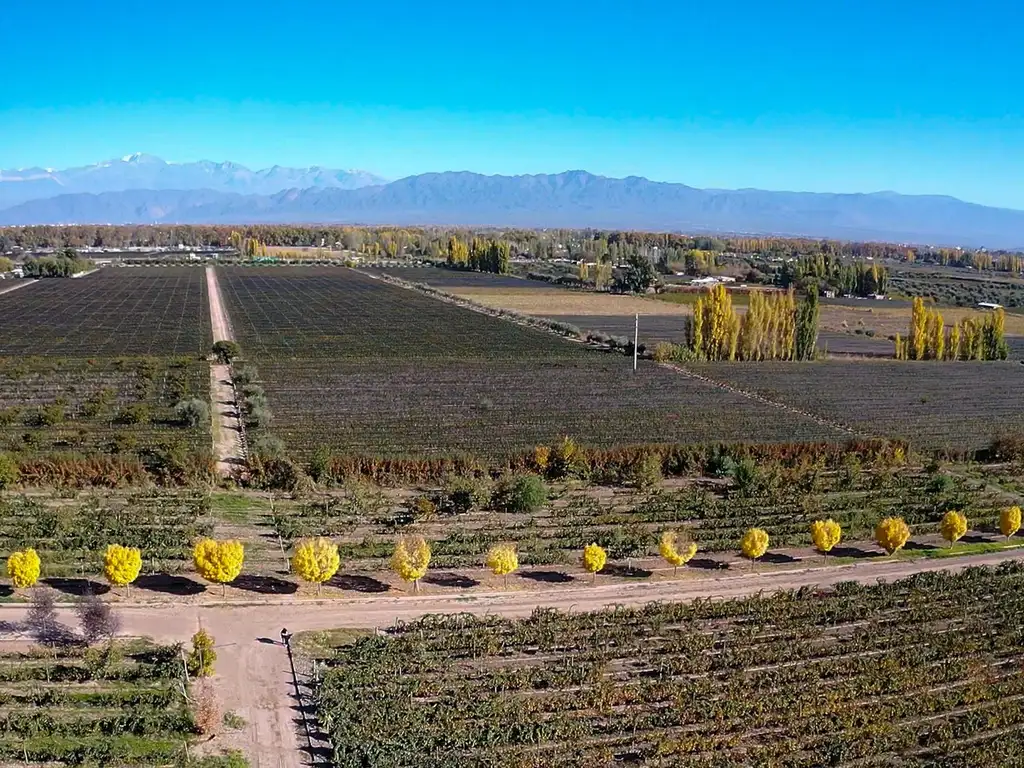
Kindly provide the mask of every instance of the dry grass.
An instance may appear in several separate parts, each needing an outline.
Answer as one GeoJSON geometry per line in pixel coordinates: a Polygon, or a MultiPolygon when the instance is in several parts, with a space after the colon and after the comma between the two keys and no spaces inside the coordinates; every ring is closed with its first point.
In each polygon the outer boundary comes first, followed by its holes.
{"type": "Polygon", "coordinates": [[[568,291],[560,288],[488,288],[460,287],[445,289],[452,293],[491,307],[512,310],[541,317],[574,316],[606,316],[661,315],[678,316],[692,314],[689,307],[642,297],[568,291]]]}
{"type": "MultiPolygon", "coordinates": [[[[909,331],[911,311],[909,307],[871,306],[855,307],[832,305],[822,305],[821,310],[821,330],[848,332],[858,328],[875,330],[876,335],[884,337],[898,333],[906,337],[909,331]]],[[[983,318],[989,313],[968,308],[940,308],[946,325],[951,325],[965,318],[983,318]]],[[[1007,335],[1016,336],[1024,335],[1024,316],[1015,314],[1006,314],[1005,328],[1007,335]]]]}

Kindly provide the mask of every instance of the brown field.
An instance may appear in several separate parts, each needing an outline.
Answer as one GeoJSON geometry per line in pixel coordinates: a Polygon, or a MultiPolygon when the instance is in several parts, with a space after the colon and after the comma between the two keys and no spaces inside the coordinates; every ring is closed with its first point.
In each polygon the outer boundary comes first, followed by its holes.
{"type": "Polygon", "coordinates": [[[448,292],[491,307],[511,310],[543,317],[574,316],[631,316],[638,313],[642,316],[660,315],[683,316],[691,314],[689,307],[644,297],[570,291],[542,285],[511,288],[470,287],[446,288],[448,292]]]}

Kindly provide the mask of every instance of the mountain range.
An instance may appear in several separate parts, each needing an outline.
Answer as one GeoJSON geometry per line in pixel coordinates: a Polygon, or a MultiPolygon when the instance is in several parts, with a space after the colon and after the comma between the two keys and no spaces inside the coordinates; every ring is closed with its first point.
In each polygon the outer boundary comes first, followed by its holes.
{"type": "Polygon", "coordinates": [[[147,155],[133,155],[118,161],[60,172],[43,169],[0,172],[0,225],[135,223],[322,223],[552,227],[655,230],[710,233],[766,234],[1010,249],[1024,246],[1024,211],[988,207],[945,196],[916,196],[893,193],[845,194],[703,189],[633,177],[617,180],[580,171],[522,176],[488,176],[466,172],[429,173],[387,182],[364,171],[274,168],[256,172],[232,163],[169,164],[147,155]],[[6,187],[33,184],[15,191],[6,187]]]}
{"type": "Polygon", "coordinates": [[[205,189],[243,194],[272,194],[288,188],[333,188],[350,189],[385,183],[382,178],[361,170],[338,170],[316,167],[297,169],[278,166],[254,171],[236,163],[203,161],[188,163],[170,163],[151,155],[137,153],[123,157],[87,166],[66,169],[34,168],[0,171],[0,209],[31,200],[76,193],[97,193],[132,190],[190,190],[205,189]]]}

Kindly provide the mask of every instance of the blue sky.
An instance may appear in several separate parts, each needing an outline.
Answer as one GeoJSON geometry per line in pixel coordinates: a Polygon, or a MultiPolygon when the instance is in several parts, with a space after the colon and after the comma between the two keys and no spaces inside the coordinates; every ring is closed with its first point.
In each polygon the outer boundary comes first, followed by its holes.
{"type": "Polygon", "coordinates": [[[1024,10],[1014,0],[831,0],[715,0],[480,3],[204,1],[153,2],[0,0],[5,39],[0,59],[0,167],[80,165],[143,150],[170,160],[231,160],[255,167],[273,165],[359,167],[393,178],[426,171],[470,170],[488,173],[538,173],[580,168],[612,176],[636,175],[706,187],[953,194],[971,201],[1024,209],[1024,10]]]}

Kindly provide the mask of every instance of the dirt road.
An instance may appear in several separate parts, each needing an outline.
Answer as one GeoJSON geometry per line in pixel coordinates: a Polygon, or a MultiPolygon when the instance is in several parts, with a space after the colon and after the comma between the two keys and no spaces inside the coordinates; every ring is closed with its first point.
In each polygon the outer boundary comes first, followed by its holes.
{"type": "MultiPolygon", "coordinates": [[[[651,583],[613,583],[532,591],[475,593],[471,596],[447,595],[379,597],[324,601],[275,598],[253,603],[180,605],[172,603],[119,606],[125,635],[148,636],[163,642],[186,641],[201,624],[217,640],[217,693],[224,707],[240,714],[248,722],[244,731],[226,739],[225,744],[242,748],[257,768],[292,768],[305,764],[295,720],[294,695],[286,651],[279,641],[282,627],[294,632],[343,627],[387,628],[397,620],[409,621],[429,613],[499,614],[512,617],[525,616],[541,607],[572,611],[594,610],[613,605],[634,606],[654,601],[685,601],[700,597],[730,598],[807,586],[828,587],[847,580],[871,584],[880,579],[890,581],[916,573],[941,570],[956,571],[971,565],[991,565],[1008,560],[1024,561],[1024,550],[1016,550],[941,560],[875,561],[825,568],[755,572],[719,577],[695,575],[689,570],[675,580],[651,583]]],[[[24,619],[25,607],[8,604],[0,607],[0,620],[17,623],[24,619]]],[[[75,625],[71,610],[61,609],[61,621],[75,625]]]]}
{"type": "MultiPolygon", "coordinates": [[[[211,409],[213,448],[219,474],[226,477],[245,465],[244,435],[235,391],[231,383],[230,367],[222,364],[211,364],[211,409]]],[[[207,266],[206,275],[213,341],[234,340],[230,322],[224,306],[215,267],[207,266]]]]}
{"type": "Polygon", "coordinates": [[[215,266],[206,266],[206,276],[211,318],[212,333],[214,342],[224,340],[234,340],[229,318],[224,307],[215,266]]]}

